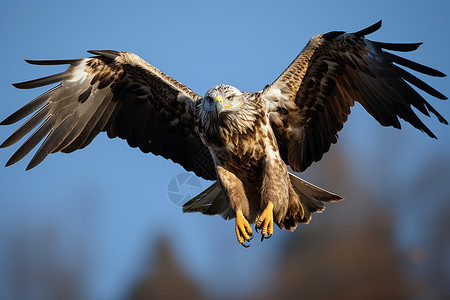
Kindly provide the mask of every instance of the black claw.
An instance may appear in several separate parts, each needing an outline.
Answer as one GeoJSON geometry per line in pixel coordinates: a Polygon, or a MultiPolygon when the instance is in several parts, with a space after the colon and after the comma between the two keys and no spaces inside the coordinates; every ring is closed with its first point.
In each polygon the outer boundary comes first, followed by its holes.
{"type": "Polygon", "coordinates": [[[256,233],[259,233],[258,228],[256,225],[255,228],[256,233]]]}
{"type": "Polygon", "coordinates": [[[254,237],[254,236],[252,233],[247,241],[251,241],[254,237]]]}
{"type": "Polygon", "coordinates": [[[263,235],[262,233],[261,238],[261,243],[264,239],[268,239],[273,235],[271,234],[267,234],[263,235]]]}
{"type": "Polygon", "coordinates": [[[245,240],[241,245],[245,248],[247,248],[251,246],[251,244],[245,244],[245,240]]]}

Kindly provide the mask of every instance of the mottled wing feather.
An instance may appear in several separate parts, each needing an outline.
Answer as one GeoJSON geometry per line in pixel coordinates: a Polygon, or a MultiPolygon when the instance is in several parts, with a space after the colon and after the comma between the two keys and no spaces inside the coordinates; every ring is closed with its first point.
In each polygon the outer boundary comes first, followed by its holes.
{"type": "Polygon", "coordinates": [[[409,51],[416,50],[421,43],[407,44],[398,44],[375,42],[362,37],[381,27],[381,21],[363,30],[350,34],[340,31],[336,31],[313,37],[298,56],[273,84],[265,88],[262,95],[269,109],[269,116],[284,160],[296,171],[303,171],[315,161],[319,161],[329,149],[330,145],[337,142],[337,134],[342,128],[356,100],[383,126],[391,126],[401,129],[399,118],[408,122],[431,137],[436,137],[413,112],[412,106],[428,117],[432,112],[441,123],[447,124],[446,120],[420,95],[408,84],[410,84],[439,99],[448,98],[424,82],[400,67],[403,66],[428,75],[442,77],[446,74],[387,52],[384,50],[409,51]]]}
{"type": "Polygon", "coordinates": [[[32,116],[3,143],[1,147],[11,146],[32,131],[30,136],[19,148],[6,165],[11,165],[24,157],[45,138],[26,169],[32,168],[44,160],[48,154],[58,152],[69,153],[85,147],[102,131],[106,131],[110,138],[119,137],[126,140],[131,147],[138,147],[145,153],[151,152],[181,164],[186,170],[193,171],[198,175],[206,179],[215,179],[216,176],[212,157],[195,132],[193,120],[195,105],[202,98],[180,83],[160,71],[133,53],[103,50],[89,52],[97,56],[83,59],[43,61],[26,61],[32,64],[41,65],[50,65],[69,64],[67,71],[35,80],[14,84],[16,88],[26,89],[38,87],[60,82],[60,84],[33,100],[4,120],[1,125],[11,124],[19,121],[34,112],[32,116]]]}

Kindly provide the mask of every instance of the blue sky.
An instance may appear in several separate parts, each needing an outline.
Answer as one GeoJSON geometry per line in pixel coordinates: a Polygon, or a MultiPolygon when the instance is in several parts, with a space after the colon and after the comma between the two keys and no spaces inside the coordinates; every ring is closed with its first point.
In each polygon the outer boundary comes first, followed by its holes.
{"type": "MultiPolygon", "coordinates": [[[[133,52],[201,95],[211,86],[222,83],[231,84],[244,91],[257,91],[273,81],[288,65],[313,35],[334,30],[356,31],[383,19],[383,28],[368,38],[390,42],[425,42],[419,51],[404,56],[450,74],[449,48],[450,4],[446,1],[248,1],[140,1],[118,2],[11,1],[3,4],[0,16],[2,71],[0,75],[0,120],[4,118],[45,90],[17,90],[10,84],[62,71],[61,67],[29,66],[22,59],[58,59],[84,57],[90,49],[112,49],[133,52]]],[[[119,299],[126,283],[134,277],[156,241],[163,237],[169,239],[181,263],[193,277],[209,286],[210,292],[220,291],[232,293],[221,283],[225,277],[240,291],[247,288],[243,281],[256,270],[260,271],[249,284],[250,288],[257,285],[256,280],[267,280],[278,253],[277,242],[291,233],[277,231],[276,236],[262,246],[256,242],[248,251],[236,246],[233,222],[225,222],[218,217],[182,214],[180,209],[167,199],[167,185],[174,176],[184,172],[182,168],[167,160],[129,148],[125,141],[108,139],[102,133],[85,149],[68,155],[60,154],[52,155],[33,170],[24,172],[31,155],[10,168],[0,168],[0,245],[6,245],[20,232],[35,232],[56,226],[60,232],[59,246],[63,257],[77,259],[77,253],[71,247],[76,239],[88,239],[91,246],[88,296],[98,299],[119,299]],[[260,260],[267,260],[267,266],[261,266],[260,260]],[[239,275],[233,270],[243,268],[239,275]]],[[[381,190],[386,181],[406,180],[419,171],[424,157],[448,152],[450,145],[449,127],[438,123],[435,118],[425,118],[426,125],[440,138],[436,142],[405,124],[403,132],[383,128],[361,109],[356,107],[342,133],[339,147],[355,162],[353,169],[362,183],[381,190]],[[390,152],[390,144],[379,146],[386,140],[393,141],[392,155],[399,157],[395,165],[386,167],[391,173],[384,175],[377,162],[378,150],[390,152]]],[[[449,79],[420,77],[445,94],[450,95],[449,79]]],[[[450,120],[450,103],[428,97],[432,105],[450,120]]],[[[0,164],[5,164],[17,147],[0,150],[0,164]]],[[[11,276],[4,268],[0,273],[0,291],[8,291],[4,278],[11,276]]],[[[0,127],[0,140],[4,140],[17,126],[0,127]]],[[[0,265],[8,261],[6,248],[0,248],[0,265]]],[[[209,182],[202,181],[204,188],[209,182]]]]}

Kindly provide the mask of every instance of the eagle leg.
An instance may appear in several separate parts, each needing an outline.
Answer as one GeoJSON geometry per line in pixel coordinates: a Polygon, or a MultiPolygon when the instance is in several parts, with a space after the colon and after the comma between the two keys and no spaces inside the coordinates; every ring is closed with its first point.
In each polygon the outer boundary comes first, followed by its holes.
{"type": "Polygon", "coordinates": [[[265,239],[267,239],[271,237],[273,233],[273,204],[270,200],[262,213],[259,217],[255,227],[256,230],[261,230],[261,242],[265,239]]]}
{"type": "Polygon", "coordinates": [[[239,243],[246,248],[247,248],[251,245],[249,244],[245,244],[245,242],[249,242],[253,237],[253,235],[251,227],[249,223],[245,218],[241,210],[237,210],[236,213],[236,223],[235,227],[237,238],[239,243]]]}

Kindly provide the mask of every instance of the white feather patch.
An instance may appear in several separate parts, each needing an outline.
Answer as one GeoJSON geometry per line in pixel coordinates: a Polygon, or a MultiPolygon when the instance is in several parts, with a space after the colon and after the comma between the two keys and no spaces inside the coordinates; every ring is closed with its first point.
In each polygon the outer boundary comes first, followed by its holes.
{"type": "Polygon", "coordinates": [[[82,81],[86,79],[88,75],[89,74],[85,71],[86,65],[85,65],[88,60],[86,57],[85,59],[81,60],[73,69],[71,72],[74,75],[71,77],[65,81],[72,82],[82,81]]]}

